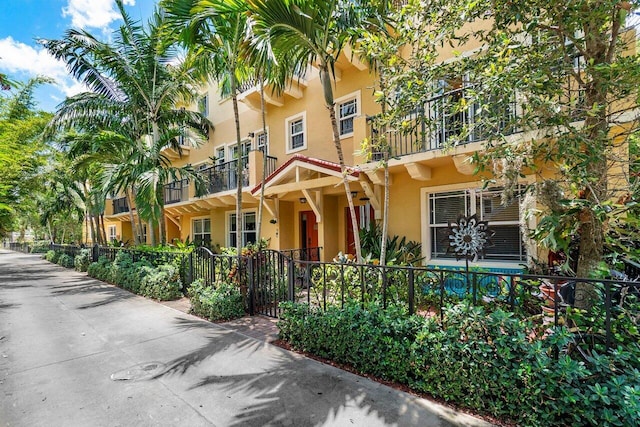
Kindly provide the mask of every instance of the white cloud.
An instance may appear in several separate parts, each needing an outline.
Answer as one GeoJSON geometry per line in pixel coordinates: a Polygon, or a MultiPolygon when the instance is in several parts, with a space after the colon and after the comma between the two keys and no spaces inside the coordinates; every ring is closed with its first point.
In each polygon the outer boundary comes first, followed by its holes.
{"type": "MultiPolygon", "coordinates": [[[[98,28],[104,30],[114,21],[120,19],[120,15],[116,8],[114,0],[68,0],[67,6],[62,9],[62,17],[70,16],[72,21],[73,28],[98,28]]],[[[135,6],[135,0],[124,0],[123,5],[135,6]]]]}
{"type": "Polygon", "coordinates": [[[0,70],[7,72],[14,75],[19,75],[27,77],[44,76],[52,78],[56,81],[56,84],[65,95],[70,96],[88,90],[84,86],[74,81],[68,73],[64,64],[53,57],[42,47],[35,47],[16,41],[11,36],[0,40],[0,70]]]}

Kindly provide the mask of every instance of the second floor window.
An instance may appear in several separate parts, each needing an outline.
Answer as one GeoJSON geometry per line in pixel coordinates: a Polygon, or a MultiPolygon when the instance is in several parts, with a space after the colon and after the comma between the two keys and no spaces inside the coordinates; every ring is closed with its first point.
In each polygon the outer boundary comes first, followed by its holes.
{"type": "Polygon", "coordinates": [[[256,137],[256,141],[257,149],[263,152],[265,155],[268,154],[268,137],[267,133],[263,132],[259,132],[256,137]]]}
{"type": "Polygon", "coordinates": [[[304,123],[302,118],[294,121],[290,123],[290,134],[291,148],[294,149],[300,148],[304,146],[304,123]]]}
{"type": "Polygon", "coordinates": [[[339,104],[339,108],[338,112],[339,116],[339,126],[340,136],[345,136],[353,134],[354,128],[354,119],[357,114],[357,100],[354,98],[339,104]]]}
{"type": "Polygon", "coordinates": [[[208,106],[208,96],[209,95],[205,94],[198,101],[198,110],[203,116],[208,117],[209,113],[208,106]]]}
{"type": "Polygon", "coordinates": [[[287,136],[287,153],[291,153],[302,150],[307,149],[306,122],[306,114],[304,113],[290,117],[285,120],[287,136]]]}

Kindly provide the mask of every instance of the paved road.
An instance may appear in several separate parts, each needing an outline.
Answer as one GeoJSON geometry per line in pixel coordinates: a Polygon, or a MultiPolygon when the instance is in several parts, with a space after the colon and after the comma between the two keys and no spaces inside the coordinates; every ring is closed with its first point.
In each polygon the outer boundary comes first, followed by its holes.
{"type": "Polygon", "coordinates": [[[212,324],[47,262],[34,255],[11,253],[0,249],[0,426],[368,426],[428,426],[487,425],[478,420],[243,335],[218,325],[212,324]]]}

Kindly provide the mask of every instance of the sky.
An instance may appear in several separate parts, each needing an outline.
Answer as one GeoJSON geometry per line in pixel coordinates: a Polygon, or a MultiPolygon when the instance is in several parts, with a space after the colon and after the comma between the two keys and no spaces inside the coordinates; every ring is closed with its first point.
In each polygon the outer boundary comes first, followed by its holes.
{"type": "MultiPolygon", "coordinates": [[[[114,0],[0,0],[0,72],[6,74],[11,80],[24,81],[39,75],[53,78],[56,83],[39,88],[35,94],[39,109],[53,112],[58,104],[64,100],[66,96],[71,96],[87,89],[69,77],[64,65],[53,58],[37,43],[37,39],[61,39],[68,28],[83,29],[104,40],[108,40],[113,32],[122,22],[114,0]]],[[[127,12],[134,19],[146,22],[156,4],[156,0],[123,0],[127,12]]]]}

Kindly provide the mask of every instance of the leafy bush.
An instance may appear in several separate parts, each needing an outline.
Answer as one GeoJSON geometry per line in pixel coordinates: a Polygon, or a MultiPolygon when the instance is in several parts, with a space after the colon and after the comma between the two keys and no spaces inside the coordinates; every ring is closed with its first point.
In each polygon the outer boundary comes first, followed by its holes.
{"type": "Polygon", "coordinates": [[[58,264],[63,267],[68,268],[73,268],[74,266],[74,259],[72,256],[62,253],[58,256],[57,264],[58,264]]]}
{"type": "Polygon", "coordinates": [[[202,279],[198,279],[191,284],[188,291],[191,300],[192,312],[197,315],[208,319],[212,321],[228,320],[244,316],[244,299],[238,287],[233,284],[221,282],[216,283],[213,287],[208,286],[204,286],[202,279]]]}
{"type": "Polygon", "coordinates": [[[50,245],[50,242],[45,240],[46,241],[38,241],[33,243],[31,247],[31,253],[48,253],[50,245]]]}
{"type": "Polygon", "coordinates": [[[101,280],[109,282],[111,281],[111,262],[108,258],[104,256],[100,256],[97,262],[91,263],[88,268],[87,272],[89,276],[101,280]]]}
{"type": "Polygon", "coordinates": [[[60,255],[56,252],[52,250],[49,250],[45,253],[44,258],[48,261],[54,263],[56,263],[59,256],[60,255]]]}
{"type": "Polygon", "coordinates": [[[573,336],[567,329],[560,328],[544,339],[532,337],[533,325],[528,321],[515,318],[512,314],[499,310],[488,313],[482,308],[461,304],[446,309],[443,324],[438,323],[439,318],[426,318],[406,315],[402,309],[391,307],[385,311],[374,301],[363,308],[360,303],[351,301],[342,309],[330,307],[325,313],[298,303],[283,303],[279,335],[297,348],[350,365],[362,372],[410,385],[413,389],[526,426],[551,425],[635,425],[640,413],[640,346],[636,343],[604,355],[596,355],[586,364],[562,353],[573,336]]]}
{"type": "Polygon", "coordinates": [[[74,265],[76,270],[82,272],[87,272],[88,268],[91,261],[92,254],[90,249],[81,249],[80,254],[75,257],[74,261],[74,265]]]}
{"type": "Polygon", "coordinates": [[[182,283],[180,278],[179,269],[172,265],[166,265],[162,265],[154,269],[149,267],[142,267],[144,277],[141,280],[139,291],[141,295],[160,300],[170,300],[182,297],[182,283]]]}

